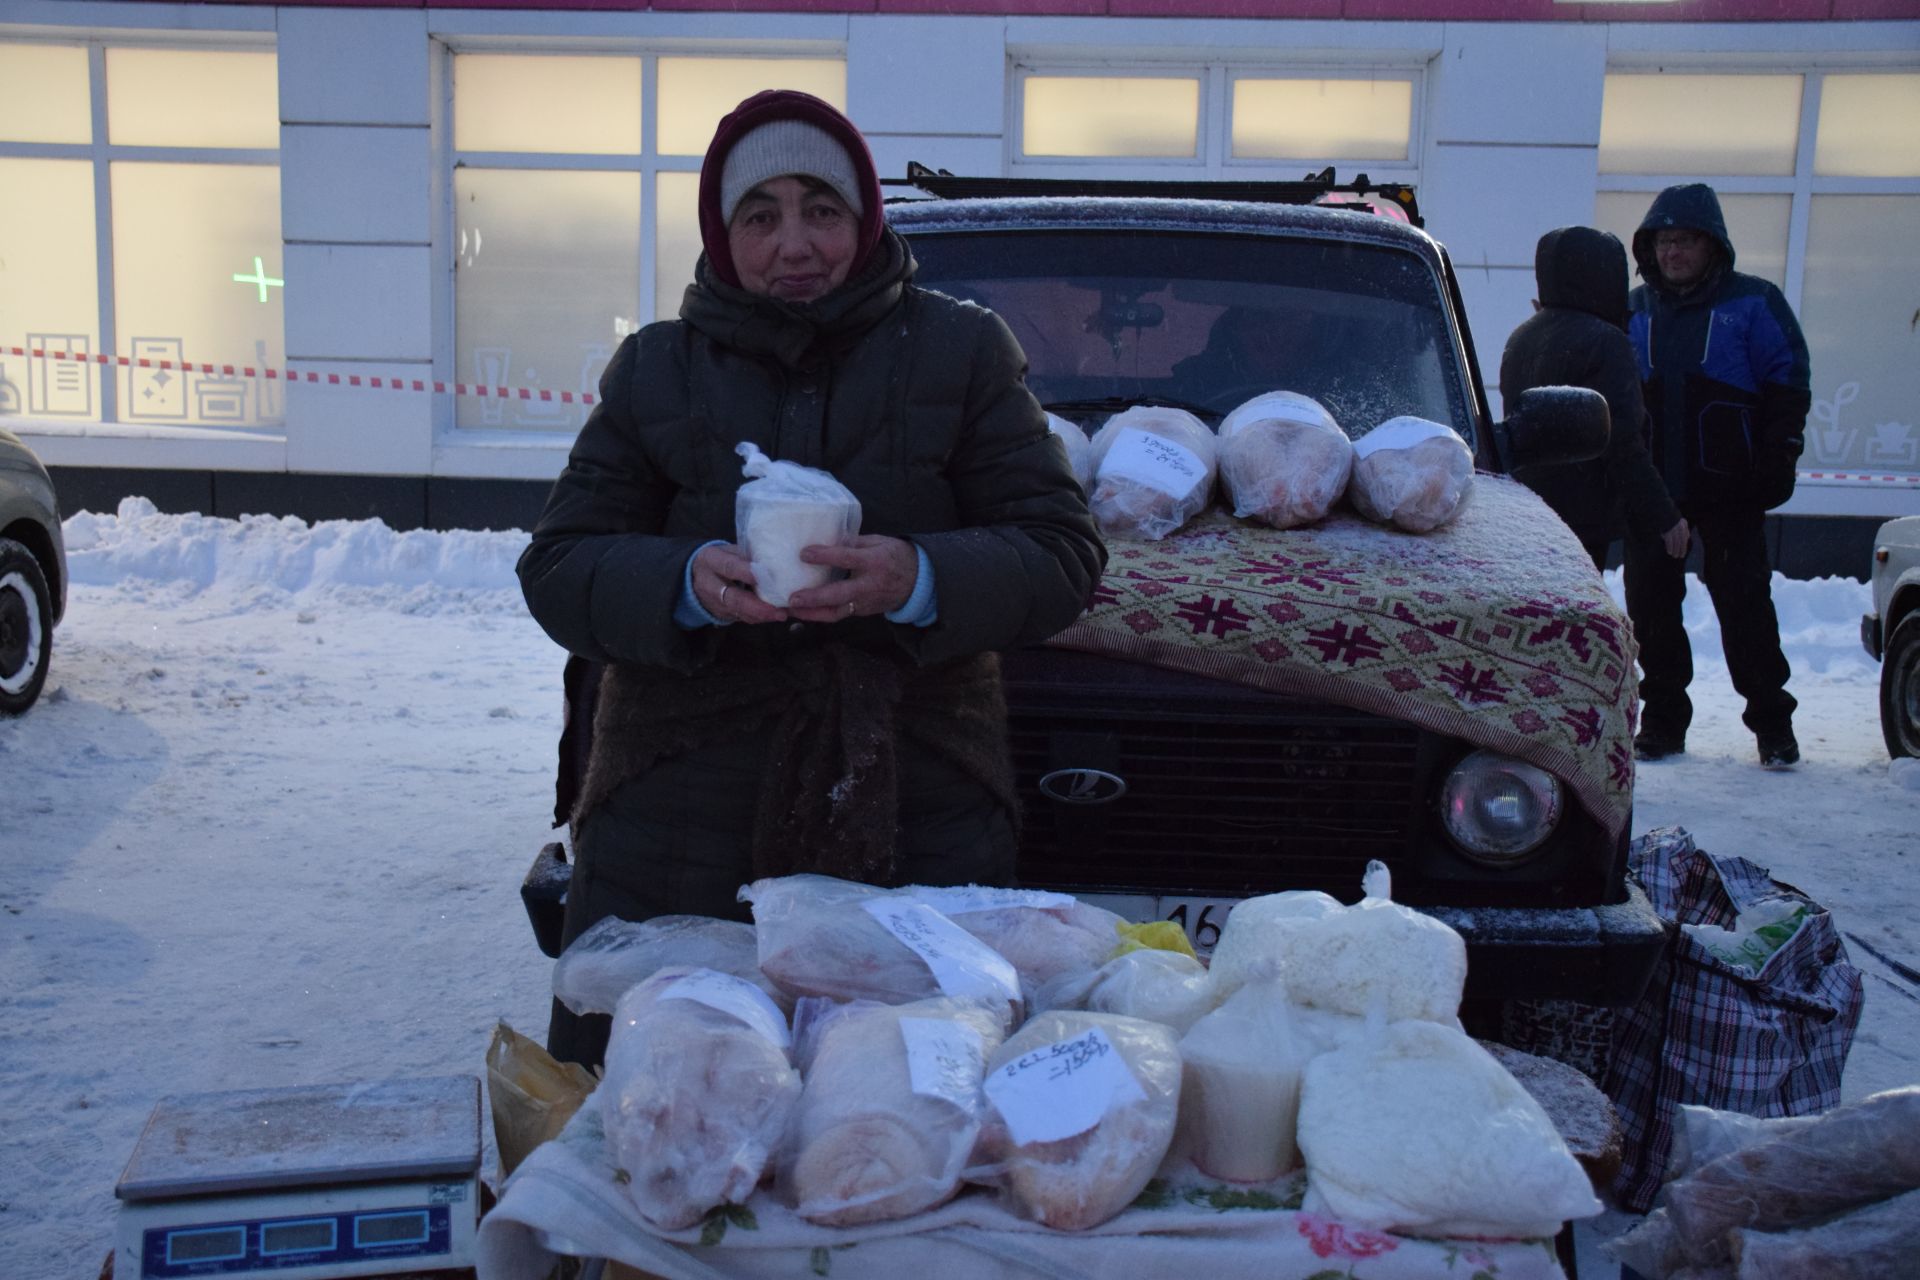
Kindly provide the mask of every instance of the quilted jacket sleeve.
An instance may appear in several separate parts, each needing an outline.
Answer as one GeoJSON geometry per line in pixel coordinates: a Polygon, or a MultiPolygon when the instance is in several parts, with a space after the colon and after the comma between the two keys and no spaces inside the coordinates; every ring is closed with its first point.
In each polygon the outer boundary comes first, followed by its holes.
{"type": "Polygon", "coordinates": [[[1635,355],[1630,341],[1619,331],[1607,330],[1595,350],[1594,388],[1602,393],[1610,408],[1611,428],[1605,463],[1611,487],[1619,494],[1630,529],[1641,537],[1658,538],[1679,521],[1679,512],[1647,449],[1646,413],[1635,355]]]}

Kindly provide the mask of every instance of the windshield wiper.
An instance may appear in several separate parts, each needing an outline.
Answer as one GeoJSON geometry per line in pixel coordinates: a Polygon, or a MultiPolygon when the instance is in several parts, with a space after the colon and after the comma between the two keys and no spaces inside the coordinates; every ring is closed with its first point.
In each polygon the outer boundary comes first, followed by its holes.
{"type": "Polygon", "coordinates": [[[1215,426],[1224,413],[1213,407],[1182,399],[1150,394],[1060,400],[1042,403],[1043,410],[1063,415],[1073,412],[1116,412],[1135,406],[1173,407],[1190,413],[1215,426]]]}

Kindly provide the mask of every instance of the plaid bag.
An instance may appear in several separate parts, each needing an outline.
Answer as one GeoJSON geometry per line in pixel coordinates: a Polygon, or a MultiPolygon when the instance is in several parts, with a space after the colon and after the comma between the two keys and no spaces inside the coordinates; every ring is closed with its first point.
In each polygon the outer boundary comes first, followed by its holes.
{"type": "Polygon", "coordinates": [[[1740,857],[1717,857],[1697,849],[1684,829],[1669,826],[1635,839],[1628,864],[1668,927],[1668,945],[1640,1002],[1617,1016],[1605,1087],[1619,1114],[1626,1149],[1613,1196],[1622,1209],[1646,1212],[1663,1180],[1677,1104],[1696,1104],[1763,1117],[1818,1113],[1840,1103],[1842,1070],[1864,1004],[1861,974],[1851,965],[1829,913],[1797,889],[1772,879],[1766,870],[1740,857]],[[1774,918],[1734,947],[1728,935],[1683,926],[1733,927],[1740,911],[1756,908],[1748,920],[1774,918]]]}

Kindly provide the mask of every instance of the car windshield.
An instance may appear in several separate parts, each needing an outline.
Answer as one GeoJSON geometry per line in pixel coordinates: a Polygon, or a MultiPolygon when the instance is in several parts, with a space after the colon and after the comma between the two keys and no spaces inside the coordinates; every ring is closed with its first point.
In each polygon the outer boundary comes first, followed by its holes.
{"type": "Polygon", "coordinates": [[[1211,423],[1252,396],[1275,389],[1303,393],[1319,400],[1350,435],[1358,437],[1389,418],[1411,414],[1449,425],[1473,442],[1468,400],[1435,273],[1419,256],[1387,246],[1325,239],[1151,231],[1074,231],[923,233],[912,241],[920,266],[915,282],[991,307],[1008,323],[1029,357],[1028,386],[1049,409],[1089,426],[1125,404],[1151,402],[1187,407],[1211,423]]]}

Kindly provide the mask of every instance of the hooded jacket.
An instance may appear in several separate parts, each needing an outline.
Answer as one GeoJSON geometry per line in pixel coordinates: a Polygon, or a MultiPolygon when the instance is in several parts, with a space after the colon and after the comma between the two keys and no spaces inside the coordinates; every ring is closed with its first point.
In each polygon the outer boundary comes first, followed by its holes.
{"type": "Polygon", "coordinates": [[[1611,426],[1607,448],[1601,457],[1578,463],[1527,470],[1516,477],[1538,492],[1587,545],[1604,542],[1621,533],[1622,515],[1636,536],[1657,538],[1679,521],[1679,514],[1648,454],[1646,418],[1635,355],[1625,331],[1628,317],[1627,251],[1613,234],[1575,225],[1547,232],[1537,243],[1535,268],[1540,309],[1513,332],[1504,349],[1500,369],[1500,392],[1509,412],[1522,392],[1541,386],[1581,386],[1601,393],[1609,406],[1611,426]]]}
{"type": "Polygon", "coordinates": [[[1660,192],[1633,238],[1633,254],[1644,283],[1632,291],[1630,329],[1653,426],[1652,455],[1674,497],[1683,504],[1776,507],[1791,497],[1811,399],[1808,349],[1799,325],[1781,292],[1769,282],[1734,270],[1735,255],[1715,191],[1705,184],[1682,184],[1660,192]],[[1710,235],[1718,250],[1706,277],[1689,289],[1676,290],[1663,283],[1654,246],[1656,232],[1668,228],[1692,228],[1710,235]]]}

